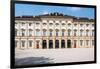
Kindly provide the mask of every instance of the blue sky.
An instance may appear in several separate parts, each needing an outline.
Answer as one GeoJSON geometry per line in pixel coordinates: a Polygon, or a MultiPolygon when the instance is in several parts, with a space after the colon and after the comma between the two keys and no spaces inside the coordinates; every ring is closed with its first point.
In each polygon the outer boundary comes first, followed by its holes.
{"type": "Polygon", "coordinates": [[[62,13],[66,15],[70,15],[80,17],[84,17],[93,18],[94,20],[94,8],[89,8],[75,7],[66,7],[68,6],[64,7],[58,6],[54,6],[40,5],[36,5],[32,4],[34,5],[30,4],[15,4],[15,16],[29,15],[35,16],[38,15],[46,14],[54,12],[57,12],[62,13]]]}

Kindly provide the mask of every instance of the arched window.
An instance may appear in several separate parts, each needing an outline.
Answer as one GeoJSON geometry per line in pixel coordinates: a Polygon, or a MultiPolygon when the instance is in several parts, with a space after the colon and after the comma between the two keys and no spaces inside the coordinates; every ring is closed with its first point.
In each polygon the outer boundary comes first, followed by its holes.
{"type": "Polygon", "coordinates": [[[83,27],[83,24],[80,24],[80,27],[83,27]]]}
{"type": "Polygon", "coordinates": [[[37,26],[41,23],[36,23],[36,27],[37,26]]]}
{"type": "Polygon", "coordinates": [[[69,27],[72,25],[69,23],[68,26],[69,27]]]}
{"type": "Polygon", "coordinates": [[[21,32],[22,32],[22,36],[25,36],[25,29],[22,29],[21,32]]]}
{"type": "Polygon", "coordinates": [[[54,25],[52,24],[54,23],[49,23],[50,26],[54,25]]]}
{"type": "Polygon", "coordinates": [[[29,26],[33,25],[31,24],[33,23],[29,23],[29,26]]]}
{"type": "Polygon", "coordinates": [[[45,23],[43,23],[43,25],[48,25],[45,23]]]}
{"type": "Polygon", "coordinates": [[[64,36],[65,29],[63,29],[62,32],[62,36],[64,36]]]}
{"type": "Polygon", "coordinates": [[[65,24],[66,23],[62,23],[63,27],[65,24]]]}
{"type": "Polygon", "coordinates": [[[29,36],[32,36],[32,29],[29,29],[29,36]]]}
{"type": "Polygon", "coordinates": [[[54,24],[57,26],[60,24],[58,23],[54,24]]]}
{"type": "Polygon", "coordinates": [[[75,22],[74,26],[76,27],[77,25],[75,22]]]}
{"type": "Polygon", "coordinates": [[[86,24],[87,28],[89,25],[90,24],[86,24]]]}

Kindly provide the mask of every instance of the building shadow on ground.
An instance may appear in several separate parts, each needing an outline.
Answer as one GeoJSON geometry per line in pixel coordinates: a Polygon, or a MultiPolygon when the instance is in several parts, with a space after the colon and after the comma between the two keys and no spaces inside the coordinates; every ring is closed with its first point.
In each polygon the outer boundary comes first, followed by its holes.
{"type": "Polygon", "coordinates": [[[54,62],[52,61],[53,59],[42,57],[28,57],[26,58],[15,58],[15,65],[18,65],[16,66],[21,65],[35,65],[46,64],[50,64],[54,62]]]}

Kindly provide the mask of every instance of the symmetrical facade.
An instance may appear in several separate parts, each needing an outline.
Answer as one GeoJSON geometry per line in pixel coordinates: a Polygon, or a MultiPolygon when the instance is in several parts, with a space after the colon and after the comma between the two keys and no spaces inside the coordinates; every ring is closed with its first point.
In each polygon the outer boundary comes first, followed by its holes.
{"type": "Polygon", "coordinates": [[[82,18],[78,17],[80,18],[73,16],[65,15],[55,12],[57,13],[52,13],[43,15],[35,16],[23,16],[15,17],[15,44],[16,48],[23,49],[27,49],[31,48],[36,49],[51,49],[68,48],[89,48],[94,47],[95,43],[94,42],[94,34],[95,36],[94,31],[95,33],[94,26],[95,24],[94,19],[83,18],[81,17],[82,18]]]}

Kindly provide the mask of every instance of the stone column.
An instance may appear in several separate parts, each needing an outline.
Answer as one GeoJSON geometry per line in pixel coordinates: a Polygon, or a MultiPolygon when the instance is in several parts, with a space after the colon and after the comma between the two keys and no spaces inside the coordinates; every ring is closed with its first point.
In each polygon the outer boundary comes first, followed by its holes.
{"type": "Polygon", "coordinates": [[[47,40],[47,49],[49,49],[49,40],[47,38],[46,42],[47,40]]]}
{"type": "Polygon", "coordinates": [[[53,39],[53,49],[55,49],[55,39],[53,39]]]}
{"type": "Polygon", "coordinates": [[[61,39],[59,39],[59,48],[61,48],[61,39]]]}
{"type": "Polygon", "coordinates": [[[42,39],[40,39],[39,45],[39,49],[42,49],[42,39]]]}
{"type": "Polygon", "coordinates": [[[65,39],[65,48],[67,48],[67,39],[65,39]]]}

